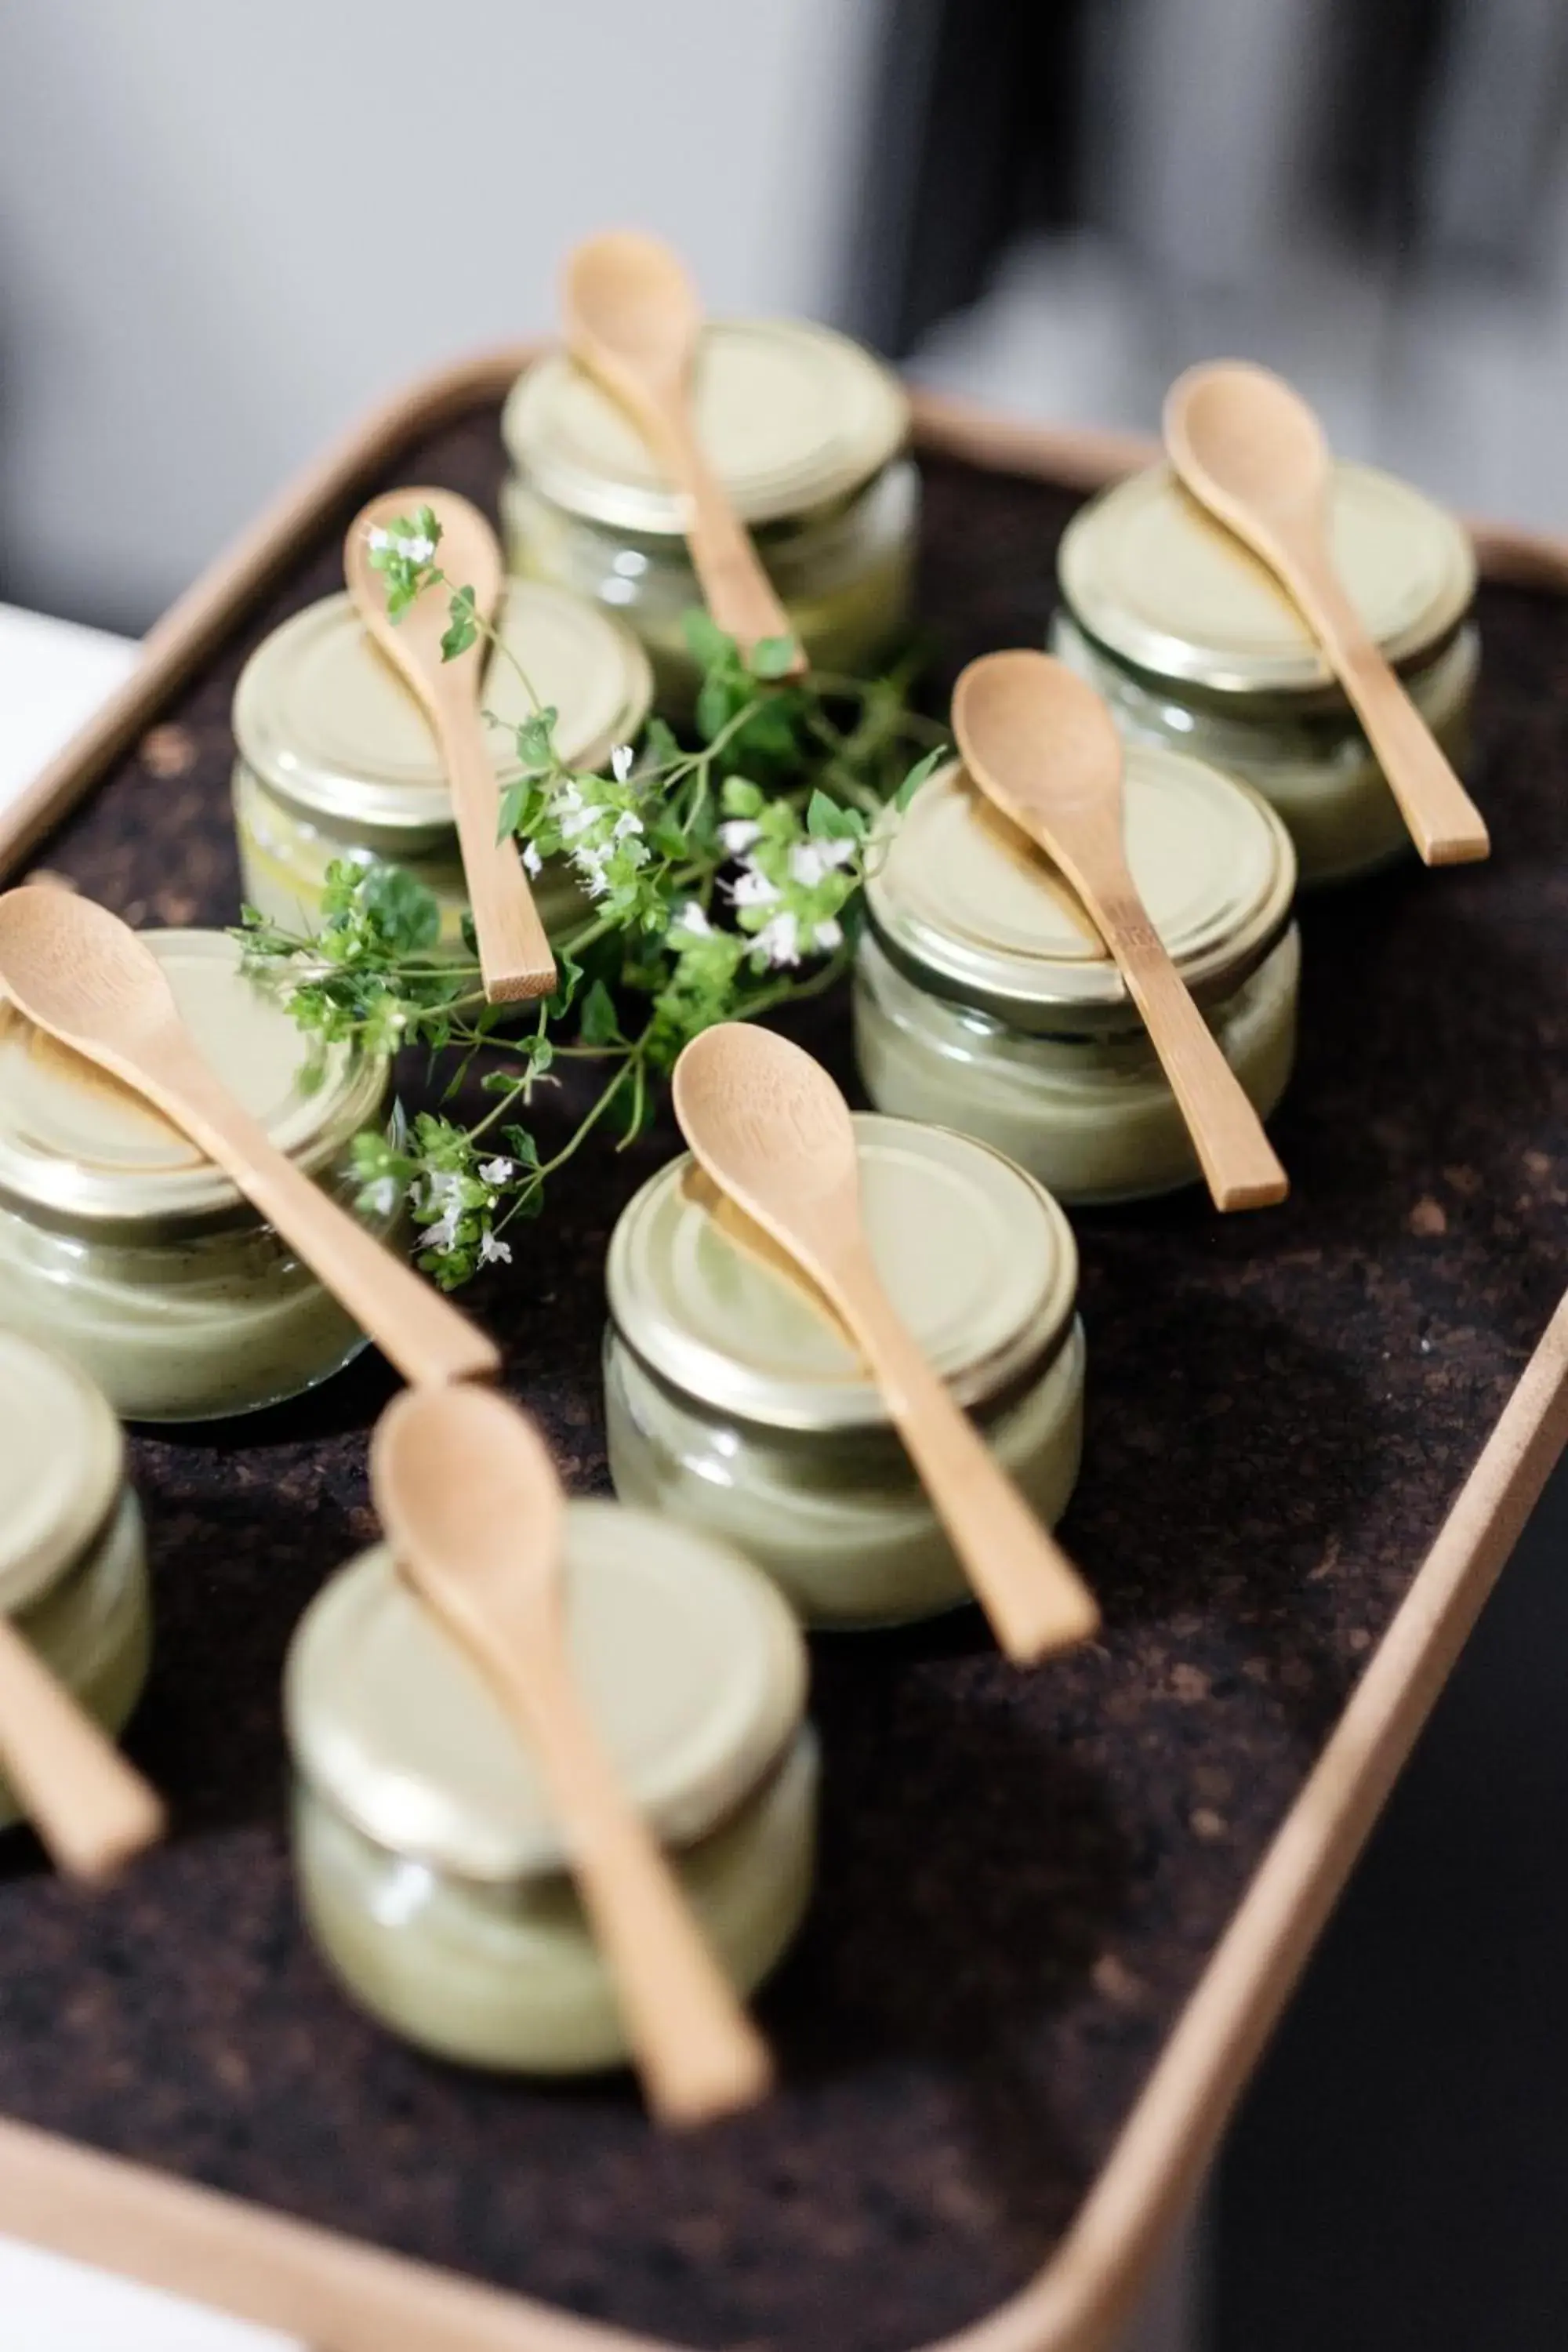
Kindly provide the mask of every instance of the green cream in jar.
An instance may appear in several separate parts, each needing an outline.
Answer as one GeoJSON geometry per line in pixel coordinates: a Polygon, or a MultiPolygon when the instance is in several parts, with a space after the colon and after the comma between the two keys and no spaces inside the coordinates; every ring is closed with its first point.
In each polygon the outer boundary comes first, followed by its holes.
{"type": "MultiPolygon", "coordinates": [[[[968,1582],[860,1359],[819,1298],[763,1236],[716,1195],[688,1156],[653,1177],[620,1217],[609,1251],[605,1393],[609,1461],[617,1494],[734,1543],[770,1573],[808,1624],[865,1628],[919,1619],[970,1599],[968,1582]]],[[[894,1305],[958,1401],[973,1413],[995,1453],[1047,1524],[1064,1510],[1079,1466],[1085,1349],[1075,1309],[1078,1260],[1070,1230],[1058,1206],[1030,1177],[989,1149],[946,1130],[861,1113],[856,1119],[866,1230],[873,1256],[894,1305]]]]}
{"type": "MultiPolygon", "coordinates": [[[[1188,751],[1257,787],[1290,829],[1303,885],[1348,879],[1384,865],[1410,848],[1405,822],[1354,716],[1291,601],[1262,563],[1196,504],[1166,465],[1158,465],[1110,488],[1082,509],[1063,535],[1058,566],[1062,604],[1052,628],[1052,648],[1104,695],[1126,736],[1188,751]]],[[[1330,513],[1333,554],[1352,602],[1452,761],[1460,767],[1468,754],[1470,707],[1479,665],[1479,635],[1470,615],[1477,580],[1473,550],[1458,520],[1413,488],[1367,466],[1337,463],[1330,513]]]]}
{"type": "MultiPolygon", "coordinates": [[[[131,1716],[145,1682],[151,1652],[151,1613],[141,1514],[126,1477],[122,1433],[104,1397],[71,1360],[11,1330],[0,1329],[0,1607],[50,1671],[107,1733],[116,1736],[131,1716]]],[[[0,1779],[0,1828],[15,1824],[22,1815],[14,1793],[0,1779]]]]}
{"type": "MultiPolygon", "coordinates": [[[[232,712],[237,755],[233,792],[245,897],[274,922],[296,933],[319,929],[325,874],[334,861],[397,865],[432,891],[440,907],[443,941],[457,947],[468,900],[449,797],[433,730],[413,694],[364,631],[346,593],[308,606],[265,638],[242,670],[232,712]]],[[[539,703],[556,709],[552,740],[563,762],[585,770],[602,768],[614,747],[639,734],[652,701],[652,671],[635,636],[602,608],[549,584],[508,583],[499,623],[503,646],[490,655],[482,690],[482,706],[502,723],[489,730],[499,793],[518,772],[511,730],[539,703]]],[[[566,866],[556,862],[533,883],[535,899],[548,929],[561,929],[582,914],[584,904],[566,866]]]]}
{"type": "MultiPolygon", "coordinates": [[[[305,1391],[350,1360],[366,1344],[356,1324],[222,1172],[138,1096],[0,1003],[0,1324],[69,1353],[126,1419],[184,1421],[243,1412],[305,1391]]],[[[387,1117],[388,1063],[342,1045],[312,1046],[271,992],[242,972],[239,944],[224,933],[170,929],[142,935],[163,969],[199,1052],[294,1163],[346,1203],[354,1192],[350,1152],[353,1135],[387,1117]]],[[[395,1232],[395,1209],[373,1223],[384,1239],[395,1232]]]]}
{"type": "MultiPolygon", "coordinates": [[[[902,814],[887,810],[869,845],[867,929],[857,955],[853,1012],[859,1073],[874,1104],[889,1113],[949,1124],[1005,1151],[1067,1202],[1109,1202],[1156,1195],[1197,1181],[1201,1172],[1184,1121],[1119,971],[1064,880],[1041,852],[973,789],[956,761],[930,779],[902,814]]],[[[1124,835],[1129,863],[1152,921],[1254,1105],[1267,1117],[1284,1093],[1294,1058],[1300,976],[1300,937],[1289,917],[1297,868],[1286,825],[1259,794],[1210,767],[1156,745],[1130,745],[1124,781],[1124,835]]]]}
{"type": "MultiPolygon", "coordinates": [[[[570,1878],[566,1847],[531,1755],[480,1674],[399,1576],[389,1551],[380,1547],[356,1559],[317,1596],[299,1627],[286,1668],[284,1712],[296,1770],[295,1851],[303,1909],[314,1939],[353,1999],[393,2032],[440,2056],[494,2070],[563,2074],[612,2066],[629,2054],[614,1987],[570,1878]]],[[[566,1511],[562,1570],[567,1642],[581,1692],[626,1791],[661,1840],[719,1958],[740,1990],[749,1992],[782,1958],[807,1906],[814,1864],[816,1750],[805,1714],[807,1663],[796,1625],[765,1579],[726,1546],[673,1523],[600,1501],[573,1501],[566,1511]]]]}
{"type": "MultiPolygon", "coordinates": [[[[845,676],[872,673],[907,628],[919,505],[918,474],[906,451],[910,417],[903,388],[879,360],[844,336],[800,320],[717,321],[704,330],[692,378],[697,435],[752,538],[796,634],[816,667],[845,676]]],[[[689,706],[697,677],[683,638],[683,616],[702,600],[684,540],[684,501],[667,483],[639,435],[605,394],[563,353],[531,365],[509,396],[502,427],[514,468],[501,496],[510,561],[515,571],[569,588],[617,614],[636,630],[654,658],[661,709],[679,718],[689,706]]]]}

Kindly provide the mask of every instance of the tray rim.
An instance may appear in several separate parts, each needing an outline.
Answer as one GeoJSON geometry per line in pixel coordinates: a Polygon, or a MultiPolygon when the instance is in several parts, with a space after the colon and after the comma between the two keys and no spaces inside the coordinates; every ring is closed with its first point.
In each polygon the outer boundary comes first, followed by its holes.
{"type": "MultiPolygon", "coordinates": [[[[1568,1438],[1568,1297],[1557,1307],[1311,1771],[1268,1847],[1065,2237],[1037,2277],[993,2314],[921,2352],[1103,2352],[1128,2316],[1215,2150],[1226,2121],[1462,1646],[1568,1438]]],[[[298,2337],[320,2352],[686,2352],[673,2342],[594,2322],[49,2133],[0,2117],[0,2229],[41,2247],[298,2337]]],[[[0,880],[6,879],[108,769],[290,561],[298,539],[409,439],[500,394],[544,344],[537,340],[486,351],[422,375],[377,406],[294,480],[154,625],[132,674],[0,818],[0,880]]],[[[917,385],[911,388],[917,447],[1086,491],[1150,461],[1156,445],[1130,435],[1032,424],[917,385]]],[[[1484,578],[1568,594],[1568,540],[1472,520],[1484,578]]]]}

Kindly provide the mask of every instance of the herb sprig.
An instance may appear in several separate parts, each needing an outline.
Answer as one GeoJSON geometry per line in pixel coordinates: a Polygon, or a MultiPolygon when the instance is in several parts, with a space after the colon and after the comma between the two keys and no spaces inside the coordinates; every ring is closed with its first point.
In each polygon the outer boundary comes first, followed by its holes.
{"type": "MultiPolygon", "coordinates": [[[[247,969],[277,986],[300,1026],[323,1046],[343,1040],[376,1052],[426,1048],[447,1103],[471,1082],[490,1101],[469,1123],[426,1109],[399,1136],[365,1132],[353,1144],[361,1207],[386,1217],[406,1200],[420,1228],[418,1264],[447,1289],[512,1254],[509,1228],[541,1213],[548,1186],[595,1133],[610,1132],[624,1149],[653,1118],[657,1088],[690,1037],[718,1022],[752,1018],[831,988],[848,965],[864,877],[869,823],[890,796],[905,802],[947,753],[946,735],[909,709],[907,673],[870,681],[788,673],[795,650],[790,639],[765,640],[746,655],[702,613],[690,614],[686,634],[701,675],[689,747],[655,718],[639,751],[616,745],[604,773],[571,768],[555,748],[555,710],[541,704],[521,667],[531,710],[510,732],[513,761],[498,804],[498,837],[515,833],[530,873],[562,861],[584,892],[584,915],[555,940],[559,989],[518,1022],[518,1007],[486,1004],[470,932],[459,955],[440,945],[437,901],[416,878],[393,866],[341,861],[328,870],[320,929],[295,934],[247,907],[241,932],[247,969]],[[534,1129],[537,1096],[574,1063],[595,1066],[604,1082],[573,1130],[546,1152],[534,1129]]],[[[371,533],[371,563],[383,574],[394,619],[426,593],[447,593],[444,657],[456,658],[483,636],[519,667],[466,586],[450,582],[439,567],[440,523],[428,507],[371,533]]]]}

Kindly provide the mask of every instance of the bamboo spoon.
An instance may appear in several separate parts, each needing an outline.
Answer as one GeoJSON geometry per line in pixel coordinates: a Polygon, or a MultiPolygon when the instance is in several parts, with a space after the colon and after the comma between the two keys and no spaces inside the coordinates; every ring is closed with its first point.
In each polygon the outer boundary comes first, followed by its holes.
{"type": "Polygon", "coordinates": [[[1399,680],[1371,637],[1338,575],[1328,538],[1332,462],[1316,415],[1290,386],[1265,368],[1227,361],[1194,368],[1178,379],[1166,398],[1163,424],[1165,445],[1173,467],[1189,492],[1271,570],[1296,604],[1356,712],[1425,863],[1438,865],[1483,859],[1490,849],[1487,825],[1399,680]]]}
{"type": "Polygon", "coordinates": [[[1109,710],[1098,694],[1063,664],[1044,654],[1017,649],[982,656],[960,674],[952,699],[953,730],[969,776],[984,795],[1045,851],[1069,881],[1121,972],[1176,1098],[1217,1209],[1231,1211],[1273,1204],[1285,1198],[1289,1181],[1254,1108],[1178,973],[1143,906],[1125,857],[1122,819],[1122,746],[1109,710]]]}
{"type": "Polygon", "coordinates": [[[1035,1517],[895,1312],[877,1273],[862,1228],[856,1134],[846,1101],[827,1073],[802,1049],[752,1024],[711,1027],[685,1046],[673,1074],[674,1106],[686,1140],[712,1183],[786,1252],[824,1294],[862,1354],[1003,1648],[1016,1660],[1027,1661],[1089,1637],[1100,1622],[1095,1602],[1058,1543],[1035,1517]]]}
{"type": "Polygon", "coordinates": [[[231,1178],[408,1379],[436,1381],[495,1372],[500,1359],[490,1341],[281,1153],[204,1060],[182,1020],[163,970],[146,945],[118,918],[83,897],[47,887],[26,887],[0,895],[0,987],[33,1023],[143,1096],[231,1178]]]}
{"type": "Polygon", "coordinates": [[[650,2106],[668,2123],[690,2126],[754,2102],[767,2092],[772,2073],[767,2051],[703,1939],[660,1846],[626,1796],[574,1683],[564,1638],[560,1570],[563,1498],[549,1453],[525,1414],[490,1390],[405,1391],[384,1412],[373,1441],[372,1473],[376,1504],[402,1571],[490,1683],[532,1748],[568,1840],[570,1863],[597,1940],[609,1963],[650,2106]]]}
{"type": "Polygon", "coordinates": [[[21,1807],[59,1868],[86,1880],[104,1877],[163,1834],[163,1810],[156,1794],[47,1669],[9,1620],[0,1616],[0,1763],[21,1807]]]}
{"type": "Polygon", "coordinates": [[[491,619],[500,600],[503,572],[500,549],[488,521],[468,501],[447,490],[415,488],[384,493],[362,509],[350,527],[344,544],[344,577],[360,620],[421,703],[435,730],[451,795],[486,995],[489,1002],[510,1002],[552,994],[557,983],[554,961],[512,835],[498,838],[499,789],[478,702],[484,671],[484,638],[451,660],[443,660],[440,643],[448,623],[447,598],[423,594],[395,622],[388,616],[384,576],[372,567],[370,534],[424,505],[432,508],[441,525],[441,570],[458,584],[473,586],[479,615],[491,619]]]}
{"type": "MultiPolygon", "coordinates": [[[[583,242],[569,255],[562,289],[567,342],[576,361],[625,411],[671,483],[689,501],[686,538],[710,616],[749,653],[762,639],[794,639],[794,628],[724,488],[698,441],[689,388],[703,321],[699,296],[678,256],[656,238],[634,232],[611,232],[583,242]]],[[[805,667],[798,646],[790,675],[805,667]]]]}

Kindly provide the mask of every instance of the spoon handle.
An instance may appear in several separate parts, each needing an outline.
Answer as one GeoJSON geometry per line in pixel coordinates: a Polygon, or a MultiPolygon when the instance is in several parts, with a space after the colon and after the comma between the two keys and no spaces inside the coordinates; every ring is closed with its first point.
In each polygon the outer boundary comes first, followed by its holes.
{"type": "MultiPolygon", "coordinates": [[[[690,502],[686,538],[710,615],[747,654],[764,639],[795,639],[794,626],[724,487],[712,469],[694,434],[684,398],[658,409],[656,456],[690,502]]],[[[798,646],[789,675],[797,675],[805,667],[804,656],[798,646]]]]}
{"type": "Polygon", "coordinates": [[[498,784],[478,708],[460,691],[444,695],[437,706],[437,729],[454,809],[464,873],[473,916],[485,994],[489,1002],[515,1002],[552,994],[556,985],[556,966],[512,835],[497,839],[498,784]]]}
{"type": "Polygon", "coordinates": [[[1278,569],[1355,710],[1423,861],[1429,866],[1477,861],[1489,856],[1489,838],[1486,823],[1399,679],[1367,631],[1325,550],[1301,542],[1284,550],[1278,569]]]}
{"type": "Polygon", "coordinates": [[[467,1628],[468,1639],[483,1638],[489,1666],[528,1729],[557,1814],[568,1831],[570,1869],[616,1987],[622,2014],[652,2110],[672,2125],[691,2126],[754,2103],[766,2094],[773,2077],[769,2052],[712,1953],[659,1843],[627,1799],[576,1688],[557,1634],[531,1625],[509,1630],[490,1621],[467,1628]]]}
{"type": "Polygon", "coordinates": [[[0,1761],[17,1799],[59,1867],[84,1879],[106,1875],[163,1834],[163,1811],[155,1793],[44,1665],[23,1636],[5,1619],[0,1617],[0,1761]]]}
{"type": "Polygon", "coordinates": [[[497,1372],[500,1360],[493,1343],[412,1269],[277,1149],[259,1124],[225,1090],[183,1034],[160,1044],[157,1057],[121,1074],[152,1099],[205,1153],[225,1171],[409,1381],[431,1385],[497,1372]]]}
{"type": "Polygon", "coordinates": [[[1024,1664],[1090,1637],[1099,1624],[1098,1606],[1064,1551],[1033,1513],[891,1307],[863,1244],[823,1270],[835,1306],[868,1360],[891,1416],[1002,1647],[1010,1658],[1024,1664]]]}
{"type": "Polygon", "coordinates": [[[1095,892],[1089,909],[1103,931],[1182,1112],[1216,1209],[1226,1213],[1277,1204],[1288,1195],[1289,1179],[1265,1132],[1261,1119],[1174,965],[1127,876],[1123,887],[1095,892]]]}

